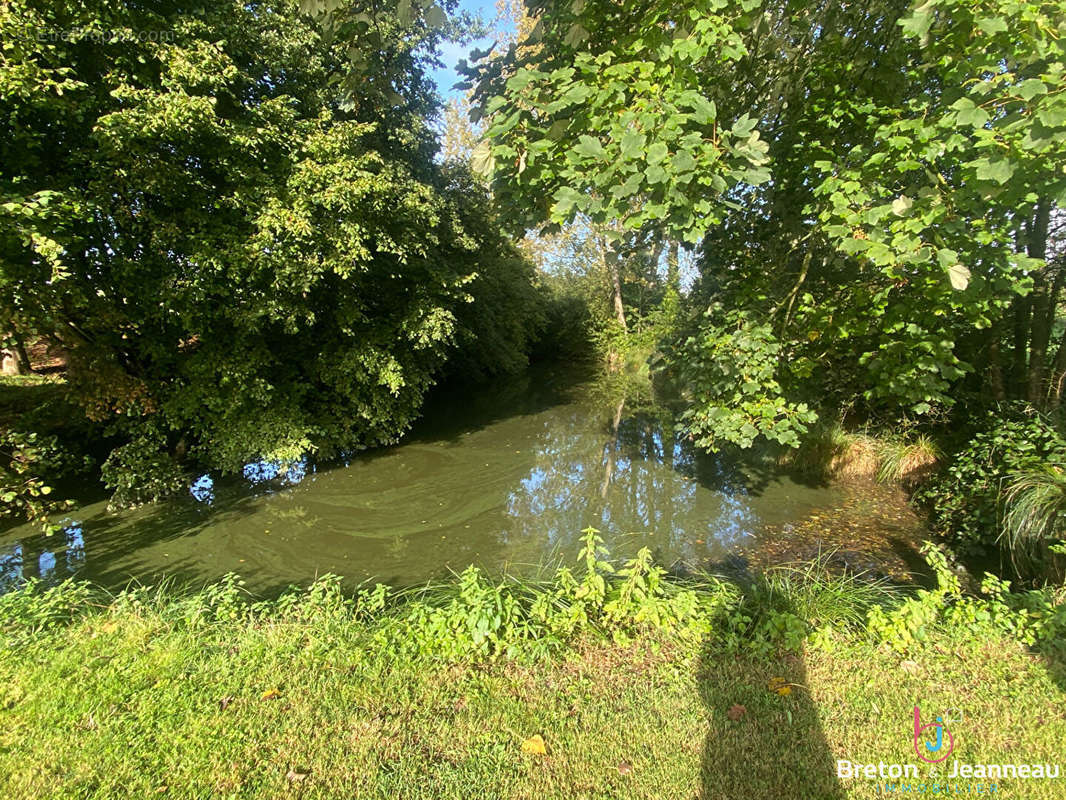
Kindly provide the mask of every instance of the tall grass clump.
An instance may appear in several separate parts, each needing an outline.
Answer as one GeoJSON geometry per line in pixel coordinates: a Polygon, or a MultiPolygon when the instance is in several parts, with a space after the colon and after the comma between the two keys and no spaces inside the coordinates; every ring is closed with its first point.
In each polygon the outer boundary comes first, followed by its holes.
{"type": "Polygon", "coordinates": [[[864,571],[854,572],[832,568],[833,552],[823,552],[808,561],[774,567],[765,572],[760,589],[765,593],[769,607],[789,610],[814,628],[826,625],[847,628],[860,628],[864,622],[870,609],[875,606],[890,606],[900,600],[900,590],[883,577],[878,577],[864,571]]]}
{"type": "Polygon", "coordinates": [[[934,472],[943,458],[943,452],[933,439],[926,434],[919,434],[911,438],[891,438],[879,440],[877,446],[877,453],[879,464],[877,475],[879,482],[917,483],[934,472]]]}
{"type": "Polygon", "coordinates": [[[1060,466],[1045,464],[1011,475],[1003,494],[1003,504],[1004,510],[1000,538],[1011,552],[1029,552],[1050,541],[1066,538],[1066,473],[1060,466]]]}
{"type": "Polygon", "coordinates": [[[872,477],[878,473],[877,440],[865,434],[848,432],[839,422],[815,427],[804,437],[799,448],[787,450],[781,457],[782,463],[804,474],[826,479],[836,477],[872,477]]]}

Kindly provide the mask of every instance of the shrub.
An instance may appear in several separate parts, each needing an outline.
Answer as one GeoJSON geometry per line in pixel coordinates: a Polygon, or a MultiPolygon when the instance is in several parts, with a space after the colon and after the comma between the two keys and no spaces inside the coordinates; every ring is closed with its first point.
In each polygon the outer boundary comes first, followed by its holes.
{"type": "MultiPolygon", "coordinates": [[[[961,552],[981,550],[997,541],[1004,530],[1004,501],[1014,476],[1045,468],[1046,464],[1066,464],[1066,440],[1051,421],[1025,406],[1008,406],[989,414],[982,425],[961,450],[954,454],[947,469],[916,493],[916,499],[930,508],[932,523],[936,531],[951,540],[961,552]]],[[[1016,539],[1008,536],[1004,541],[1009,547],[1016,539]]]]}

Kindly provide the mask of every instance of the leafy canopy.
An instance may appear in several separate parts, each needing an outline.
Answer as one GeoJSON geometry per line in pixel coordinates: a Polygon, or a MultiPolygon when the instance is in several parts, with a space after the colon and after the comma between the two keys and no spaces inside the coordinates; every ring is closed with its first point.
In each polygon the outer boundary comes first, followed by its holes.
{"type": "Polygon", "coordinates": [[[536,313],[529,289],[533,270],[499,232],[499,223],[477,183],[434,162],[436,91],[424,72],[449,24],[438,4],[407,4],[407,13],[383,13],[362,2],[323,17],[288,2],[197,6],[57,2],[43,4],[11,3],[0,10],[4,56],[0,64],[0,300],[8,317],[63,344],[70,352],[70,383],[90,417],[108,422],[125,448],[110,461],[119,489],[132,469],[150,471],[160,487],[173,485],[171,456],[185,452],[211,467],[234,469],[254,457],[291,461],[314,449],[325,454],[394,440],[416,415],[424,394],[460,346],[474,367],[487,371],[521,367],[536,313]]]}

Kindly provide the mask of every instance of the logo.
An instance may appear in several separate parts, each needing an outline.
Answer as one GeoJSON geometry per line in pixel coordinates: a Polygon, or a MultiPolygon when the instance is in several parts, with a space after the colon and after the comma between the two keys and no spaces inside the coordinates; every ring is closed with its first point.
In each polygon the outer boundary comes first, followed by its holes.
{"type": "Polygon", "coordinates": [[[954,748],[954,742],[952,734],[944,726],[943,717],[937,716],[936,721],[921,725],[919,706],[914,706],[914,748],[919,758],[928,763],[938,763],[948,759],[954,748]],[[922,734],[929,728],[935,729],[935,743],[925,739],[932,738],[932,734],[922,734]],[[947,740],[945,749],[945,735],[947,740]]]}

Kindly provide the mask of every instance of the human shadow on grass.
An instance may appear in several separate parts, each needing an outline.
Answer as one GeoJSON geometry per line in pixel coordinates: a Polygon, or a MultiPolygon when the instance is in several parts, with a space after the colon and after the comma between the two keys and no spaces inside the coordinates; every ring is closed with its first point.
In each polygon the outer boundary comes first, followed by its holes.
{"type": "Polygon", "coordinates": [[[823,732],[817,708],[810,695],[802,652],[779,650],[769,653],[728,653],[717,642],[705,644],[699,660],[697,679],[701,699],[707,714],[708,728],[702,750],[699,800],[834,800],[846,796],[837,779],[833,755],[823,732]]]}

